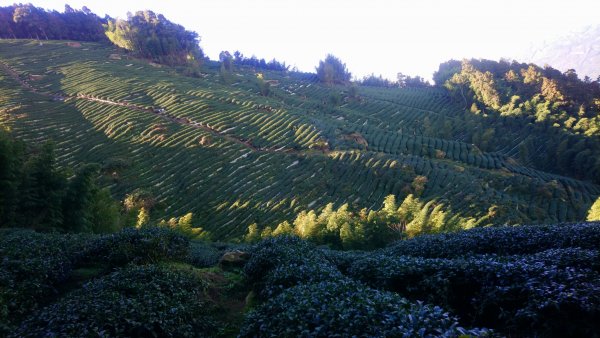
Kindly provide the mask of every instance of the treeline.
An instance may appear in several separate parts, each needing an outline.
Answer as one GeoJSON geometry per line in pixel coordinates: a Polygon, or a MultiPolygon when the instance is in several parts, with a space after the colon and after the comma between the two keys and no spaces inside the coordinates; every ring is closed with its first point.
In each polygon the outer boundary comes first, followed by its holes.
{"type": "Polygon", "coordinates": [[[419,76],[411,77],[398,72],[397,76],[397,80],[393,81],[382,77],[381,75],[377,76],[373,73],[368,76],[366,76],[356,82],[360,85],[372,87],[395,88],[420,88],[429,87],[432,85],[427,81],[419,76]]]}
{"type": "MultiPolygon", "coordinates": [[[[289,71],[289,66],[284,63],[286,62],[280,62],[275,59],[270,60],[272,61],[267,61],[263,58],[259,59],[254,55],[249,58],[245,56],[239,51],[235,51],[233,55],[233,61],[235,65],[240,66],[250,67],[256,69],[276,71],[289,71]]],[[[227,51],[223,53],[228,53],[227,51]]]]}
{"type": "Polygon", "coordinates": [[[387,195],[380,210],[369,210],[364,208],[357,212],[350,210],[349,205],[344,204],[335,210],[332,203],[327,204],[320,213],[313,210],[300,212],[291,224],[287,220],[274,227],[267,226],[259,230],[257,223],[250,225],[244,238],[248,242],[254,242],[266,238],[287,235],[294,235],[318,244],[328,245],[338,249],[371,249],[383,247],[394,241],[423,234],[430,234],[455,231],[488,225],[496,210],[492,208],[489,214],[478,219],[472,218],[466,218],[452,212],[442,204],[435,201],[423,201],[410,193],[401,203],[397,203],[395,195],[387,195]]]}
{"type": "Polygon", "coordinates": [[[134,14],[128,12],[127,19],[114,19],[108,16],[101,18],[84,6],[81,10],[75,10],[66,4],[63,14],[55,10],[51,11],[29,4],[19,4],[0,8],[0,38],[15,39],[62,40],[71,40],[112,43],[117,46],[129,51],[138,57],[150,59],[155,62],[174,65],[198,66],[204,57],[202,50],[199,46],[199,38],[198,34],[168,20],[163,15],[148,11],[139,11],[134,14]]]}
{"type": "Polygon", "coordinates": [[[50,11],[30,4],[15,4],[7,7],[0,7],[0,38],[11,39],[21,39],[72,40],[102,42],[107,41],[103,25],[107,23],[107,18],[101,18],[94,14],[85,6],[80,10],[74,9],[68,5],[65,5],[65,10],[61,13],[54,10],[50,11]]]}
{"type": "Polygon", "coordinates": [[[517,133],[524,139],[513,147],[518,150],[514,157],[537,168],[600,183],[600,82],[587,77],[580,81],[574,69],[563,73],[550,67],[542,68],[534,65],[515,62],[480,60],[465,60],[461,62],[453,60],[442,64],[434,76],[435,83],[446,88],[454,101],[463,105],[467,110],[465,126],[472,132],[472,142],[483,150],[490,151],[498,151],[514,142],[517,133]]]}

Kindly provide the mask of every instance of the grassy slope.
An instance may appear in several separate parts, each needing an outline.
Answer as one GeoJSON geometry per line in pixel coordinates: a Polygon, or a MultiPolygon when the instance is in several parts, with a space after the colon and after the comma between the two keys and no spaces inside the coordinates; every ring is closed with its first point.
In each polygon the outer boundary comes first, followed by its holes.
{"type": "Polygon", "coordinates": [[[358,88],[359,100],[347,96],[348,87],[322,87],[311,76],[264,72],[265,79],[278,81],[270,97],[260,96],[254,71],[243,70],[222,78],[215,65],[207,64],[201,79],[183,77],[166,67],[159,68],[137,60],[113,60],[108,57],[117,50],[88,42],[80,48],[69,47],[63,42],[37,42],[0,40],[0,60],[34,88],[37,93],[23,87],[7,69],[0,69],[0,119],[11,126],[17,135],[31,142],[52,139],[58,144],[60,163],[100,162],[107,166],[105,182],[119,197],[139,187],[152,188],[165,208],[157,212],[161,216],[175,216],[194,211],[196,221],[220,239],[229,239],[241,235],[250,223],[268,224],[291,218],[295,213],[308,208],[319,208],[330,202],[340,205],[347,202],[356,207],[378,207],[387,194],[404,195],[416,175],[428,176],[424,199],[435,199],[466,216],[484,216],[492,205],[505,206],[510,212],[496,216],[495,222],[516,222],[523,220],[542,222],[582,220],[600,190],[599,186],[521,166],[501,153],[485,153],[458,137],[423,135],[422,125],[431,121],[459,125],[462,108],[454,105],[437,89],[390,89],[358,88]],[[119,169],[110,168],[109,163],[122,159],[129,166],[119,169]],[[369,145],[361,145],[349,136],[357,132],[369,145]],[[52,94],[68,97],[65,101],[52,100],[52,94]],[[164,107],[165,114],[154,113],[152,107],[164,107]],[[123,103],[130,106],[110,104],[104,101],[123,103]]]}

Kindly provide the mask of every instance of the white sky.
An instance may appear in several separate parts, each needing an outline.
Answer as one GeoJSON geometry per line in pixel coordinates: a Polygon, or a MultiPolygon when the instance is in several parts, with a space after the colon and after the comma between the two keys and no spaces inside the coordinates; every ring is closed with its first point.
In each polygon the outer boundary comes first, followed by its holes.
{"type": "MultiPolygon", "coordinates": [[[[246,56],[254,55],[268,60],[275,58],[304,71],[314,71],[316,64],[329,53],[338,56],[355,76],[361,77],[370,73],[381,74],[391,79],[399,72],[409,75],[419,75],[429,80],[440,63],[452,58],[459,59],[467,57],[498,59],[502,57],[516,59],[533,43],[542,42],[592,24],[600,24],[600,0],[576,0],[558,1],[546,0],[299,0],[188,0],[182,1],[164,0],[128,1],[120,0],[75,0],[67,2],[76,9],[85,5],[100,16],[125,17],[127,12],[148,9],[164,14],[166,18],[200,34],[202,50],[212,59],[217,59],[220,51],[225,50],[232,52],[239,49],[246,56]]],[[[30,0],[37,6],[62,11],[66,0],[30,0]]],[[[11,5],[15,0],[0,0],[0,5],[11,5]]]]}

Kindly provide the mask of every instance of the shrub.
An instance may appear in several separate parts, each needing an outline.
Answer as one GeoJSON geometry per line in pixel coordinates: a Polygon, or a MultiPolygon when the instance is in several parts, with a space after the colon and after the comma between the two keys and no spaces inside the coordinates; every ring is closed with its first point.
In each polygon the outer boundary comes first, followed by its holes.
{"type": "Polygon", "coordinates": [[[555,249],[532,255],[503,257],[489,255],[449,259],[438,259],[404,256],[391,256],[386,253],[373,254],[355,262],[349,270],[349,275],[372,286],[396,292],[412,300],[422,300],[443,306],[474,324],[523,333],[528,332],[534,335],[587,335],[600,329],[594,317],[600,315],[600,275],[589,267],[597,269],[597,251],[576,249],[555,249]]]}
{"type": "Polygon", "coordinates": [[[109,275],[85,284],[82,288],[70,294],[54,304],[43,309],[24,322],[12,335],[16,337],[25,336],[68,336],[72,337],[105,336],[159,336],[168,337],[191,336],[206,336],[215,331],[217,326],[210,316],[212,308],[204,299],[204,286],[201,281],[190,275],[150,265],[151,266],[133,266],[119,270],[109,275]]]}
{"type": "Polygon", "coordinates": [[[264,285],[260,291],[260,295],[264,298],[270,298],[280,293],[284,290],[291,287],[302,284],[311,284],[319,282],[336,281],[344,278],[340,271],[327,261],[318,261],[310,260],[302,263],[295,262],[287,264],[281,264],[267,274],[264,285]]]}
{"type": "Polygon", "coordinates": [[[312,259],[318,260],[321,258],[314,245],[293,236],[278,236],[263,240],[256,245],[251,250],[251,258],[243,269],[250,283],[262,281],[268,273],[280,265],[285,264],[291,264],[295,263],[300,264],[312,259]]]}
{"type": "Polygon", "coordinates": [[[273,336],[297,337],[319,336],[323,337],[334,336],[453,336],[468,334],[475,336],[489,334],[486,330],[466,330],[459,327],[456,319],[439,308],[420,304],[412,304],[405,299],[389,292],[383,292],[365,287],[355,282],[345,280],[341,281],[299,285],[288,289],[257,308],[247,316],[240,333],[240,337],[273,336]]]}
{"type": "Polygon", "coordinates": [[[90,263],[98,263],[107,264],[111,266],[122,266],[129,263],[140,264],[154,263],[163,260],[182,260],[187,257],[189,248],[189,240],[185,237],[170,229],[154,227],[147,227],[141,229],[127,228],[117,233],[103,236],[91,242],[82,254],[84,261],[90,263]]]}
{"type": "Polygon", "coordinates": [[[313,245],[296,237],[286,236],[278,236],[263,241],[256,245],[249,261],[244,268],[245,273],[248,279],[253,285],[255,290],[262,299],[270,298],[290,287],[301,284],[325,281],[334,281],[343,277],[339,270],[324,257],[321,252],[313,245]]]}
{"type": "Polygon", "coordinates": [[[78,251],[77,247],[80,243],[80,236],[70,236],[54,234],[42,234],[31,230],[15,229],[2,229],[0,233],[0,291],[0,336],[4,335],[2,330],[9,330],[10,325],[37,308],[47,300],[56,295],[58,285],[68,278],[74,263],[73,252],[78,251]]]}
{"type": "Polygon", "coordinates": [[[195,267],[200,268],[204,268],[214,266],[218,263],[224,252],[207,243],[195,241],[192,241],[190,244],[189,254],[187,258],[187,262],[195,267]]]}
{"type": "Polygon", "coordinates": [[[399,241],[389,247],[386,252],[397,256],[402,255],[418,256],[433,258],[448,258],[464,256],[475,254],[492,254],[505,255],[528,254],[554,248],[560,248],[577,247],[585,249],[596,249],[600,247],[600,222],[595,222],[583,223],[547,225],[531,225],[514,227],[508,226],[497,227],[479,228],[453,233],[420,236],[409,240],[399,241]]]}

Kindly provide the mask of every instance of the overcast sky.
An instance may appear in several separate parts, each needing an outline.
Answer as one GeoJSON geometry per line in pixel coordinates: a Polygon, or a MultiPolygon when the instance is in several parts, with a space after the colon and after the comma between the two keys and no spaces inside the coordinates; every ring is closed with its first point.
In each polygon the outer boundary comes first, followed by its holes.
{"type": "MultiPolygon", "coordinates": [[[[163,14],[169,19],[199,33],[203,50],[212,59],[216,59],[221,50],[240,51],[245,55],[268,59],[275,58],[305,71],[313,71],[319,60],[330,52],[344,61],[353,75],[360,77],[370,73],[381,74],[394,80],[398,72],[410,75],[419,75],[429,79],[440,63],[452,58],[459,59],[467,57],[497,59],[502,58],[519,58],[532,43],[541,42],[592,24],[600,24],[600,0],[543,1],[539,0],[410,0],[403,1],[377,0],[191,0],[181,1],[150,0],[142,1],[103,0],[68,1],[73,8],[80,8],[85,5],[100,16],[125,17],[127,12],[148,9],[163,14]]],[[[65,0],[30,1],[36,6],[60,10],[64,9],[65,0]]],[[[0,0],[1,5],[11,5],[14,1],[0,0]]]]}

